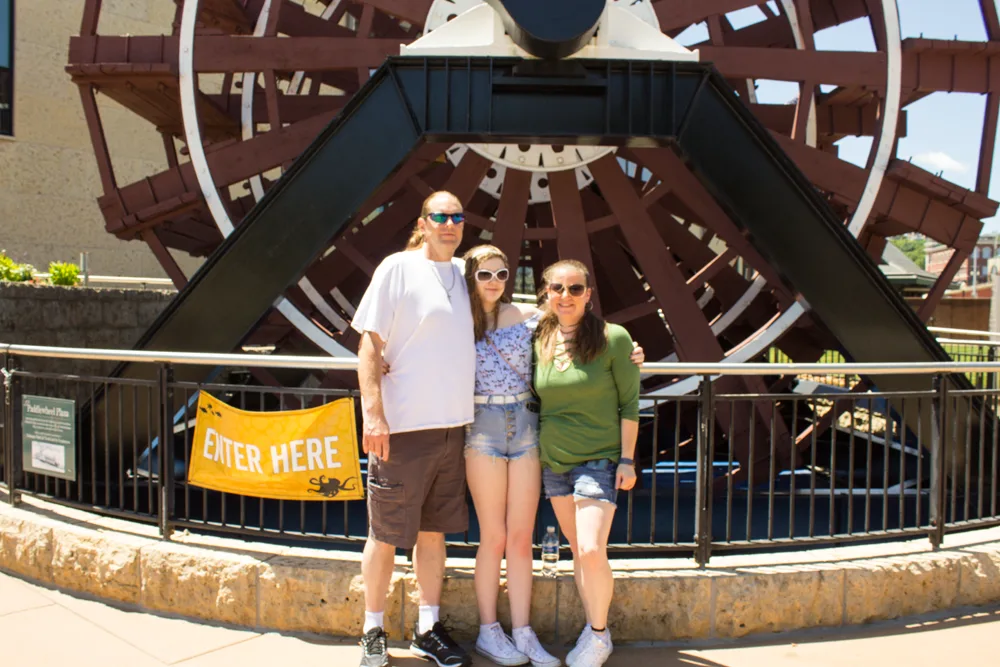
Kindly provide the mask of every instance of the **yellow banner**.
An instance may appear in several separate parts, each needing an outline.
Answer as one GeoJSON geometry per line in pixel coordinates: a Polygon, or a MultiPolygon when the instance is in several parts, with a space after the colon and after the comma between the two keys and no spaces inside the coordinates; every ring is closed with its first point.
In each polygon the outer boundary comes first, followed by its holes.
{"type": "Polygon", "coordinates": [[[192,446],[189,481],[193,485],[223,492],[285,500],[354,500],[363,498],[353,398],[344,398],[317,408],[277,412],[249,412],[232,408],[205,392],[201,392],[198,403],[197,418],[192,446]]]}

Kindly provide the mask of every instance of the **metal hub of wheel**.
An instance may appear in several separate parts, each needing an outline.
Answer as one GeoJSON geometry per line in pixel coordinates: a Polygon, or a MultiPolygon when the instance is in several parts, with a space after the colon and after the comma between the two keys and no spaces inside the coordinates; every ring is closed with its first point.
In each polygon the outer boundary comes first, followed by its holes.
{"type": "MultiPolygon", "coordinates": [[[[593,177],[584,165],[616,151],[611,147],[589,146],[563,146],[471,144],[467,146],[455,146],[448,150],[449,160],[457,166],[468,148],[495,163],[481,185],[482,190],[500,200],[505,171],[510,168],[532,172],[530,203],[535,204],[550,201],[547,172],[575,169],[577,182],[581,190],[593,184],[593,177]]],[[[424,25],[424,34],[428,34],[461,14],[482,4],[485,0],[433,0],[424,25]]],[[[651,3],[646,0],[613,0],[613,4],[624,8],[648,24],[659,29],[659,22],[651,3]]]]}

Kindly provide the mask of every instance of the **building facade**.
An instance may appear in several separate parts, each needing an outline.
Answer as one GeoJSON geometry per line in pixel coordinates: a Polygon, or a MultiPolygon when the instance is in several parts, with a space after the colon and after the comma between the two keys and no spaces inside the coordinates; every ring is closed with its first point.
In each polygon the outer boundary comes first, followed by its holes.
{"type": "MultiPolygon", "coordinates": [[[[979,239],[976,247],[967,259],[962,263],[953,279],[962,288],[977,286],[985,286],[990,282],[989,273],[989,263],[997,254],[1000,235],[983,235],[979,239]]],[[[938,275],[944,270],[954,251],[938,243],[927,240],[925,247],[925,255],[926,259],[925,268],[927,272],[938,275]]]]}
{"type": "MultiPolygon", "coordinates": [[[[79,261],[81,252],[88,252],[88,268],[91,274],[149,277],[164,277],[159,263],[143,242],[122,242],[105,231],[103,217],[95,199],[103,193],[79,90],[65,71],[70,37],[80,33],[83,0],[0,0],[0,216],[0,249],[18,261],[30,263],[43,272],[51,261],[79,261]]],[[[167,167],[162,137],[147,122],[98,94],[103,119],[115,128],[106,135],[116,172],[126,182],[137,180],[167,167]]],[[[104,0],[100,30],[106,34],[170,34],[176,5],[160,0],[104,0]]],[[[185,257],[177,258],[187,272],[195,270],[198,261],[185,257]]]]}

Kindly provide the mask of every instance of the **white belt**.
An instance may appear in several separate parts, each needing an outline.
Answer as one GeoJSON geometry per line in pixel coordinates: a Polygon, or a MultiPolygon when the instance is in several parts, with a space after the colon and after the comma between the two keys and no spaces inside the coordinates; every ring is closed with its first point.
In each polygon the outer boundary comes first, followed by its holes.
{"type": "Polygon", "coordinates": [[[533,396],[532,392],[528,391],[512,396],[494,396],[478,395],[474,396],[474,402],[477,404],[510,404],[522,402],[533,396]]]}

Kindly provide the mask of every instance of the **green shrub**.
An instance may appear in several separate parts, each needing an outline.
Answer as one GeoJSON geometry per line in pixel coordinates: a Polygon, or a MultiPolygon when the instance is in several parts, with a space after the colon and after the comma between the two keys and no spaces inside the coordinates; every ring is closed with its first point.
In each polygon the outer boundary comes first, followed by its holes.
{"type": "Polygon", "coordinates": [[[50,281],[53,285],[74,286],[79,283],[79,267],[73,263],[51,262],[49,266],[50,281]]]}
{"type": "Polygon", "coordinates": [[[0,280],[12,282],[25,282],[30,281],[33,277],[34,269],[31,265],[25,264],[18,264],[0,249],[0,280]]]}

